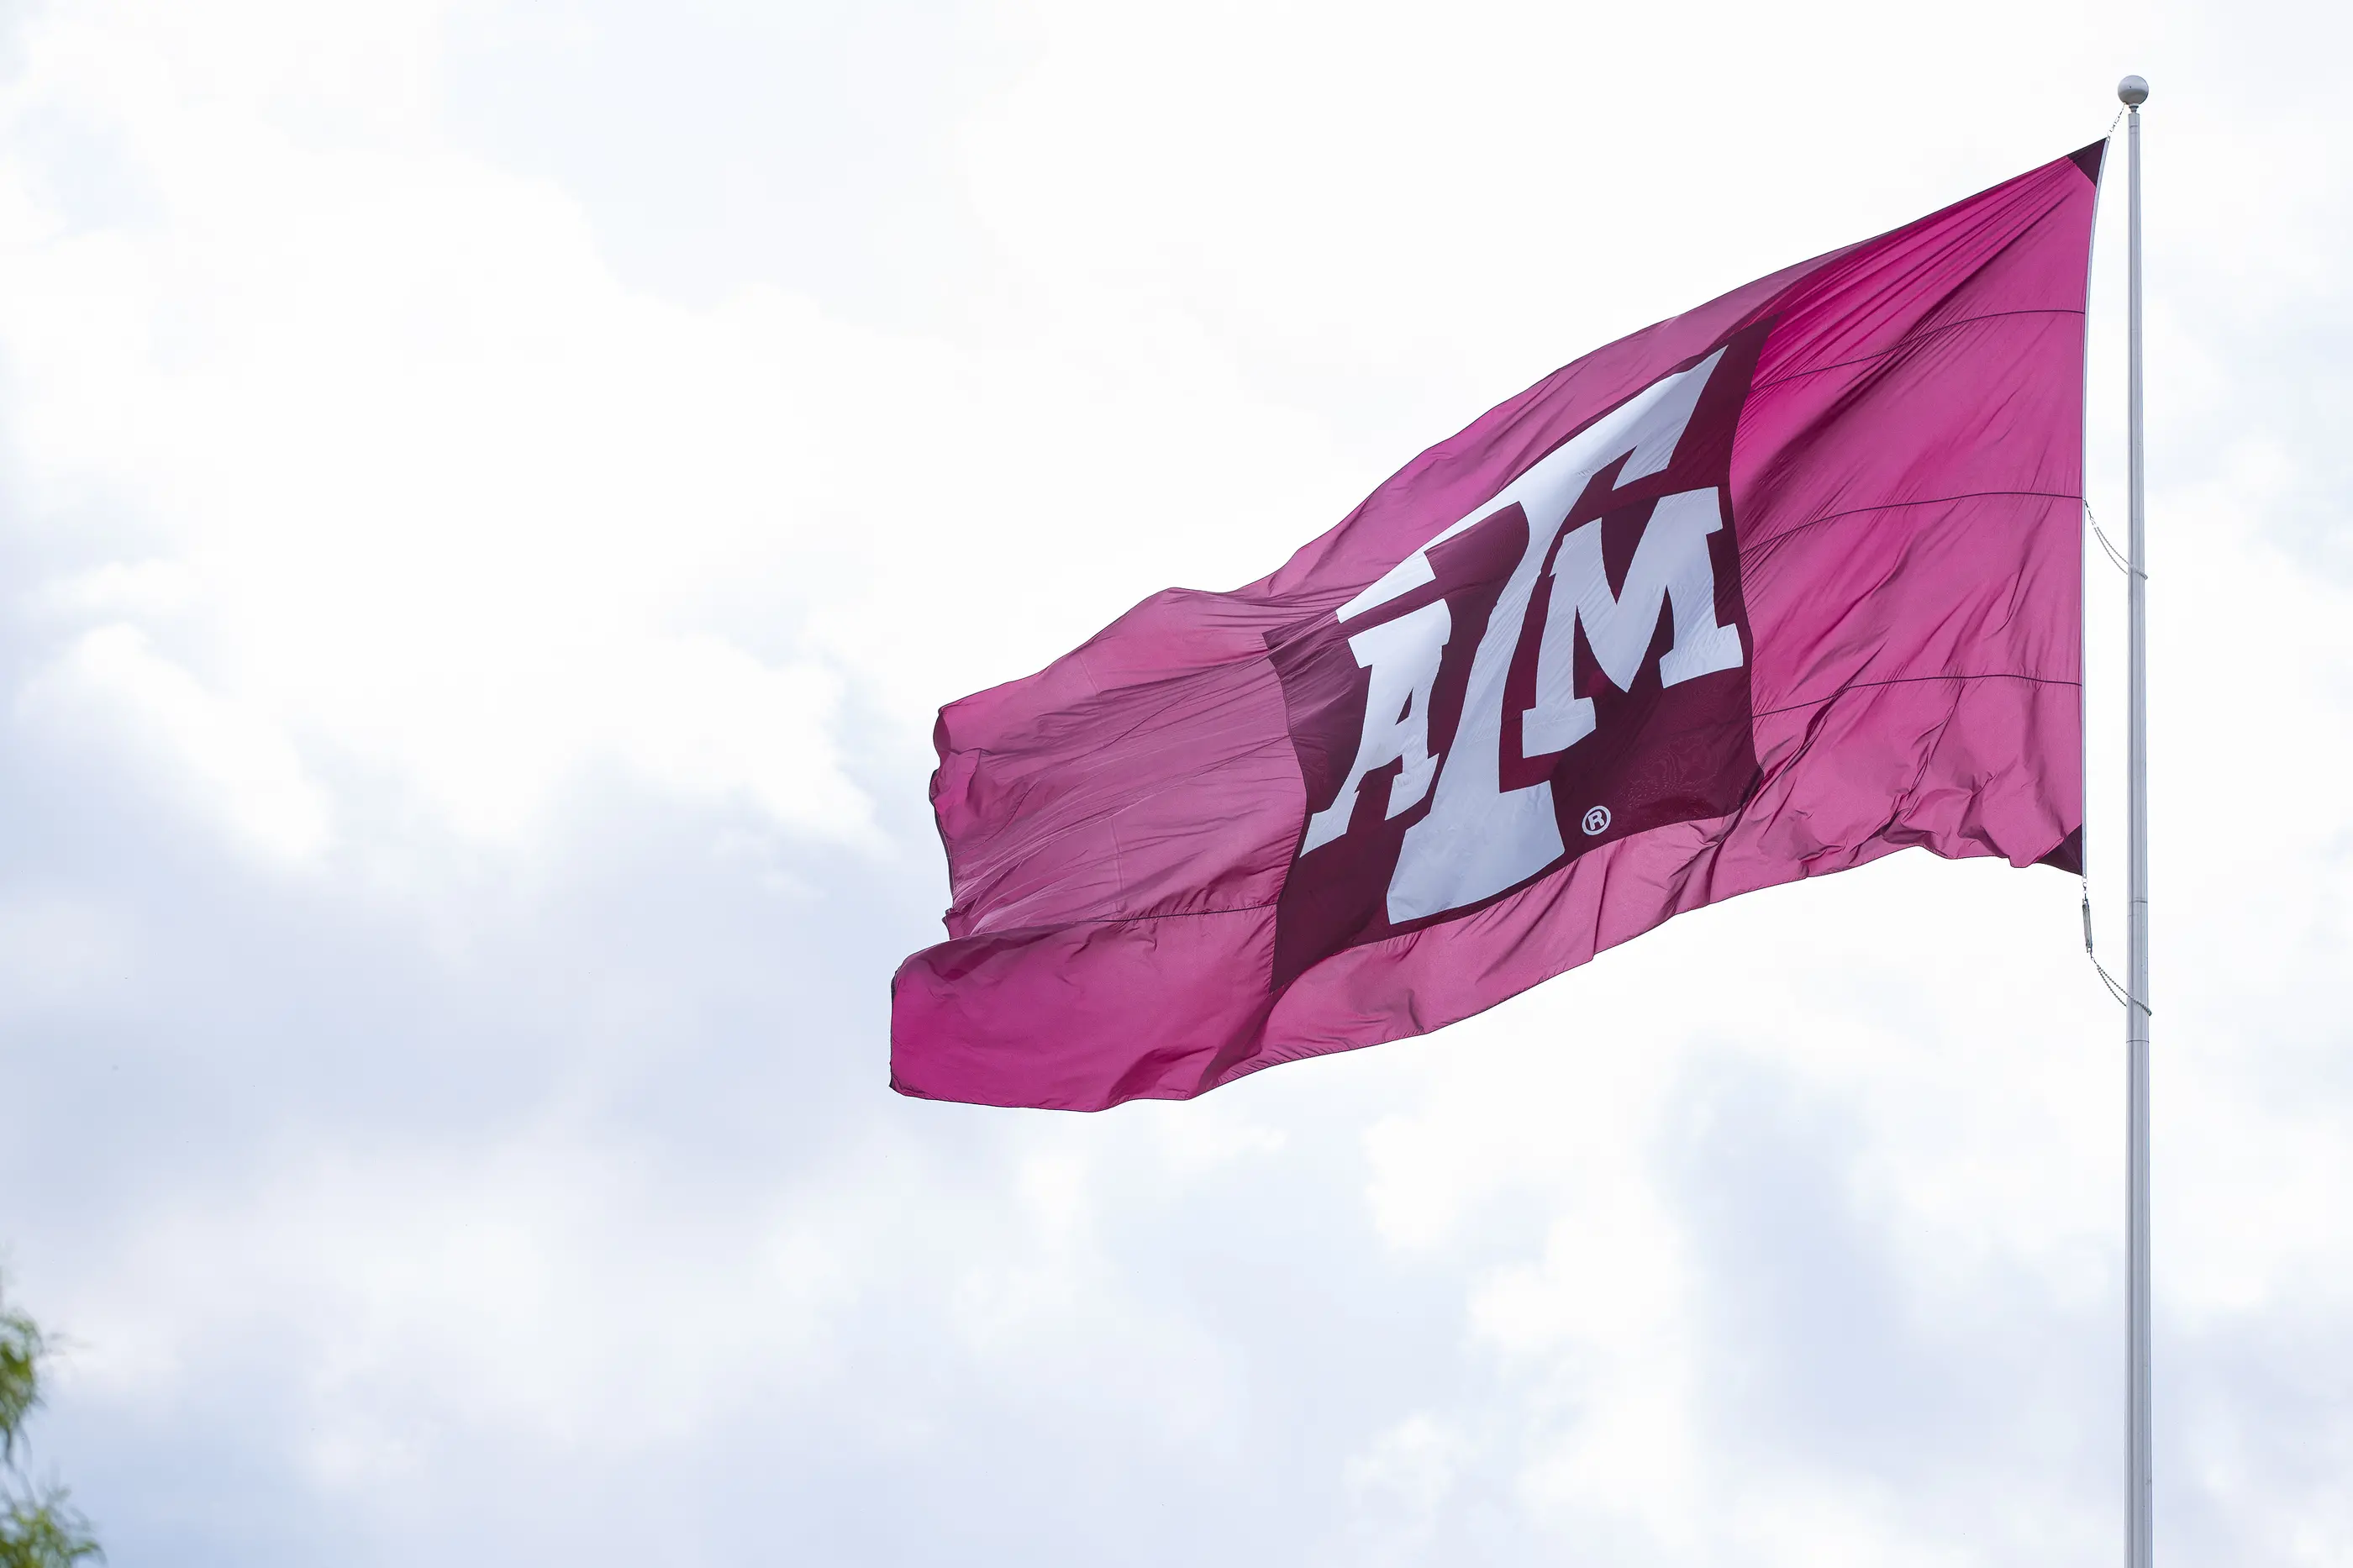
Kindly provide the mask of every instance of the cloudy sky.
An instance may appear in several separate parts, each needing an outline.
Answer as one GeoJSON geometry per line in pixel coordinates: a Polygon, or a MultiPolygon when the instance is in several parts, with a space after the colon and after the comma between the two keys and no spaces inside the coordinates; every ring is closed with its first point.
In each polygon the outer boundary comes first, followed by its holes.
{"type": "MultiPolygon", "coordinates": [[[[2346,57],[2353,21],[2321,5],[1587,5],[582,0],[18,4],[0,5],[0,1237],[16,1296],[70,1338],[36,1458],[74,1484],[120,1568],[350,1564],[1962,1564],[2114,1561],[2122,1500],[2121,1018],[2084,961],[2072,879],[1916,856],[1706,910],[1442,1035],[1256,1076],[1204,1100],[1072,1118],[903,1101],[886,1090],[887,977],[937,932],[945,879],[923,796],[934,709],[1040,664],[1161,585],[1231,586],[1265,573],[1418,450],[1584,350],[1780,265],[1883,229],[2101,136],[2125,70],[2153,80],[2148,150],[2155,721],[2158,1531],[2169,1563],[2343,1563],[2353,1538],[2353,1037],[2341,994],[2353,924],[2353,135],[2310,68],[2346,57]]],[[[2121,576],[2094,563],[2094,895],[2115,949],[2121,576]]],[[[2120,523],[2120,202],[2107,204],[2095,286],[2093,507],[2120,523]]]]}

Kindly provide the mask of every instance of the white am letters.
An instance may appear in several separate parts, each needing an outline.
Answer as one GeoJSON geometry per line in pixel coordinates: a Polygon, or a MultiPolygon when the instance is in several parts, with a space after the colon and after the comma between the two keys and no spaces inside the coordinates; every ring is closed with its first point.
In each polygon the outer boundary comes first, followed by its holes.
{"type": "Polygon", "coordinates": [[[1574,641],[1580,624],[1599,666],[1621,690],[1633,685],[1664,606],[1672,608],[1673,644],[1660,662],[1665,686],[1741,665],[1739,630],[1718,625],[1709,537],[1722,526],[1717,491],[1694,489],[1658,500],[1619,593],[1609,590],[1598,520],[1560,536],[1567,514],[1596,473],[1623,457],[1620,486],[1665,470],[1721,353],[1687,370],[1661,379],[1550,453],[1484,505],[1451,525],[1336,612],[1343,624],[1434,579],[1428,551],[1513,504],[1527,517],[1527,542],[1496,603],[1472,657],[1460,723],[1442,759],[1429,752],[1429,699],[1452,622],[1442,600],[1350,637],[1356,661],[1371,672],[1363,740],[1337,799],[1308,822],[1302,854],[1345,834],[1360,784],[1369,773],[1395,760],[1405,764],[1390,789],[1386,815],[1394,817],[1430,796],[1430,812],[1407,830],[1386,898],[1389,921],[1400,923],[1468,906],[1527,879],[1565,852],[1549,783],[1506,790],[1500,784],[1506,679],[1548,556],[1554,583],[1538,649],[1535,699],[1520,722],[1522,753],[1533,758],[1564,751],[1594,731],[1594,703],[1573,690],[1574,641]]]}

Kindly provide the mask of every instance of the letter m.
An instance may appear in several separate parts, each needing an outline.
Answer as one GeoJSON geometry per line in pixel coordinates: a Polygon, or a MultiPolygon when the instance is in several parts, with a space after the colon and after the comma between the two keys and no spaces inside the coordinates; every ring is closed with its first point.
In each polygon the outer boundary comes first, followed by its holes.
{"type": "Polygon", "coordinates": [[[1620,690],[1630,689],[1656,632],[1662,607],[1672,609],[1672,643],[1660,660],[1661,685],[1670,687],[1700,676],[1740,667],[1744,657],[1738,628],[1719,625],[1715,613],[1715,582],[1708,539],[1722,527],[1718,490],[1709,489],[1669,495],[1657,501],[1618,594],[1611,593],[1604,563],[1600,521],[1586,522],[1562,538],[1552,569],[1553,589],[1538,656],[1535,698],[1523,718],[1522,753],[1529,758],[1562,752],[1595,731],[1594,703],[1573,690],[1575,628],[1581,624],[1597,663],[1620,690]]]}

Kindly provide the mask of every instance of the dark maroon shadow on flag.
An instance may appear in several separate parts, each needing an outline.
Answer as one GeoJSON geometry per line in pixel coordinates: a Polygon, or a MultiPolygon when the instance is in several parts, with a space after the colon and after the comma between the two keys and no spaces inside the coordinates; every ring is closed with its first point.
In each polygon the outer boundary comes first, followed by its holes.
{"type": "MultiPolygon", "coordinates": [[[[1536,872],[1482,900],[1420,920],[1392,922],[1386,898],[1408,830],[1429,815],[1437,788],[1394,818],[1385,812],[1402,763],[1389,763],[1364,777],[1345,834],[1295,858],[1278,903],[1271,983],[1277,994],[1309,968],[1342,950],[1464,918],[1601,846],[1660,826],[1735,812],[1757,784],[1749,668],[1755,653],[1741,589],[1738,527],[1729,501],[1732,442],[1770,321],[1754,322],[1730,337],[1666,468],[1619,489],[1623,458],[1596,474],[1557,532],[1525,617],[1505,681],[1500,763],[1504,790],[1549,784],[1565,852],[1536,872]],[[1664,686],[1659,660],[1674,644],[1671,605],[1664,603],[1631,687],[1621,691],[1598,664],[1580,627],[1575,647],[1575,693],[1595,703],[1595,731],[1562,752],[1524,757],[1521,717],[1535,701],[1538,649],[1551,606],[1553,557],[1568,531],[1599,520],[1604,572],[1618,595],[1660,498],[1705,488],[1716,490],[1724,522],[1708,539],[1718,625],[1737,628],[1744,654],[1739,667],[1664,686]]],[[[1267,636],[1306,788],[1308,816],[1331,806],[1350,771],[1364,728],[1370,678],[1349,648],[1347,638],[1444,598],[1453,623],[1430,705],[1429,742],[1432,754],[1449,754],[1460,723],[1473,658],[1506,580],[1527,547],[1528,519],[1516,504],[1504,508],[1429,553],[1436,580],[1344,624],[1327,610],[1267,636]]]]}

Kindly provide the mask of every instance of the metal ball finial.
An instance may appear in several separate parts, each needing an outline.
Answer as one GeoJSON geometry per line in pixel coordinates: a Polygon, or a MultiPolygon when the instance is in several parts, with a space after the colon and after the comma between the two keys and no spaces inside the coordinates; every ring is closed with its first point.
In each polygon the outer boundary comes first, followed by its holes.
{"type": "Polygon", "coordinates": [[[2126,75],[2117,85],[2117,96],[2124,104],[2137,108],[2147,100],[2150,90],[2147,82],[2139,75],[2126,75]]]}

